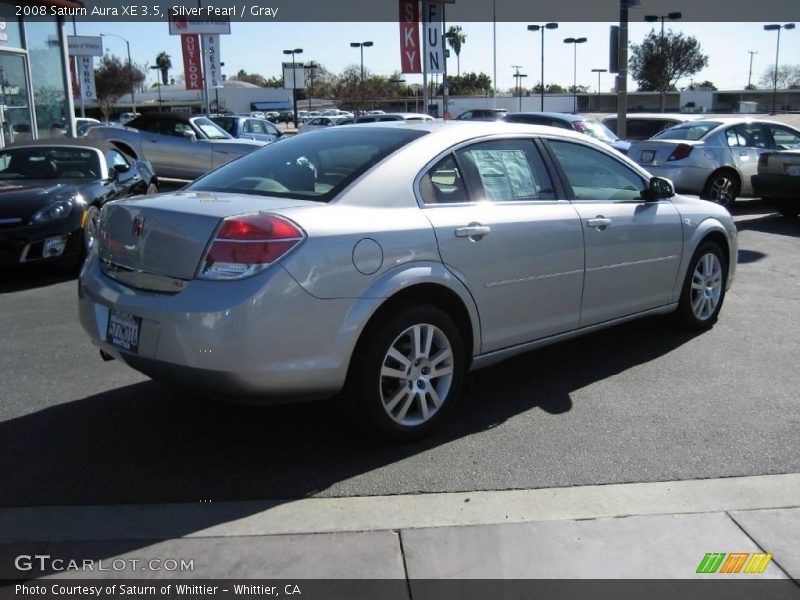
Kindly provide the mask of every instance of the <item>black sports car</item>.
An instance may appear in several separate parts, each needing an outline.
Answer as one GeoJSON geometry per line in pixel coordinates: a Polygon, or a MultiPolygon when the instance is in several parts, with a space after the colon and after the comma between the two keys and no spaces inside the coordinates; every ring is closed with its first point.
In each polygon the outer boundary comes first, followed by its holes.
{"type": "Polygon", "coordinates": [[[0,149],[0,265],[7,266],[43,261],[56,262],[68,267],[77,266],[91,247],[101,208],[108,201],[133,195],[158,193],[158,181],[149,161],[132,159],[110,142],[73,140],[40,140],[0,149]]]}

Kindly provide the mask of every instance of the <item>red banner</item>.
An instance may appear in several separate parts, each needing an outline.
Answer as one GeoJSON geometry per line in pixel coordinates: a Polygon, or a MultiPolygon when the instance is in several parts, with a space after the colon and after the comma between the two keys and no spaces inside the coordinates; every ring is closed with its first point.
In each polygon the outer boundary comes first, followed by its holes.
{"type": "Polygon", "coordinates": [[[399,20],[400,28],[400,36],[402,73],[421,73],[419,26],[419,13],[418,0],[399,0],[400,16],[399,20]]]}
{"type": "Polygon", "coordinates": [[[195,34],[191,35],[185,34],[181,36],[182,51],[183,55],[185,84],[187,90],[199,90],[203,89],[203,76],[202,72],[199,36],[195,34]]]}
{"type": "Polygon", "coordinates": [[[80,89],[80,85],[78,77],[78,73],[76,65],[77,57],[73,56],[69,56],[70,70],[72,93],[74,100],[79,100],[81,96],[80,89]]]}

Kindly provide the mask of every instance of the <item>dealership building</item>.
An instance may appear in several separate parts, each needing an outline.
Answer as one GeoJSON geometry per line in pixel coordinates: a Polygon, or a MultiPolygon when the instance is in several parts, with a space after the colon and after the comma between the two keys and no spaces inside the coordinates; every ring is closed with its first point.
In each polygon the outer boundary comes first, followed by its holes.
{"type": "Polygon", "coordinates": [[[2,123],[0,141],[2,145],[34,138],[49,137],[56,134],[54,126],[59,123],[69,123],[74,112],[73,101],[69,86],[67,35],[64,19],[60,17],[28,18],[16,16],[18,5],[66,8],[76,8],[83,5],[69,0],[46,0],[34,3],[12,3],[0,0],[0,100],[2,123]]]}

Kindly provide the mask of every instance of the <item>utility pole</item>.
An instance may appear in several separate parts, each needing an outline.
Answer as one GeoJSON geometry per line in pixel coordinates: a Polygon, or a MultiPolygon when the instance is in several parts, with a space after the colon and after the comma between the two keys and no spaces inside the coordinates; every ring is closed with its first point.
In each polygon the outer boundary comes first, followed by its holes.
{"type": "Polygon", "coordinates": [[[750,53],[749,70],[748,81],[747,88],[750,89],[751,87],[752,70],[753,64],[753,56],[759,52],[756,51],[748,51],[749,55],[750,53]]]}

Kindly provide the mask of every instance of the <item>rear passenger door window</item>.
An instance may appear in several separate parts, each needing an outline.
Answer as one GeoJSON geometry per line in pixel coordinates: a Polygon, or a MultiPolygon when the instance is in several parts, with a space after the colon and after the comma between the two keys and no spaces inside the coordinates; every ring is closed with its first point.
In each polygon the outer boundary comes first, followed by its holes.
{"type": "Polygon", "coordinates": [[[463,171],[468,187],[478,201],[485,200],[492,201],[549,200],[556,198],[552,183],[537,149],[531,140],[499,140],[480,143],[460,149],[456,153],[457,160],[463,171]]]}
{"type": "Polygon", "coordinates": [[[469,201],[465,185],[454,157],[452,153],[441,160],[429,170],[420,180],[420,193],[425,204],[441,204],[464,203],[469,201]]]}

